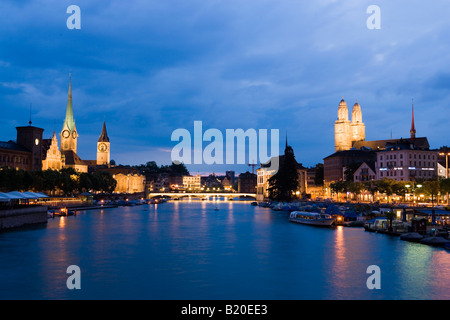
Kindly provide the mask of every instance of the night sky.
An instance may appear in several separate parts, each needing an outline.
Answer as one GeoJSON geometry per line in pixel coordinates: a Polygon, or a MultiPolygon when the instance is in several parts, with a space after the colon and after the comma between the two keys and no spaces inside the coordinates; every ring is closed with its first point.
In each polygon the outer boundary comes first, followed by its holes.
{"type": "MultiPolygon", "coordinates": [[[[216,128],[225,133],[225,129],[279,129],[281,147],[287,134],[298,162],[310,167],[334,152],[334,126],[339,102],[343,96],[350,110],[356,99],[361,106],[368,140],[395,138],[408,137],[411,123],[411,102],[414,98],[416,136],[427,136],[433,149],[448,144],[448,127],[450,96],[450,1],[353,1],[235,0],[49,1],[1,0],[0,8],[0,141],[7,141],[16,138],[15,126],[28,125],[31,102],[33,125],[44,128],[44,138],[61,131],[65,115],[69,77],[71,71],[74,113],[78,134],[78,153],[82,159],[95,159],[97,141],[105,118],[111,143],[111,159],[121,164],[138,164],[153,160],[160,164],[170,164],[170,151],[177,143],[171,141],[171,133],[179,127],[193,132],[194,121],[203,121],[203,129],[216,128]],[[67,7],[74,4],[81,8],[81,30],[69,30],[66,25],[67,7]],[[369,30],[366,25],[368,5],[377,4],[381,10],[381,29],[369,30]]],[[[244,165],[187,165],[191,173],[222,172],[228,169],[240,172],[250,169],[244,165]]]]}

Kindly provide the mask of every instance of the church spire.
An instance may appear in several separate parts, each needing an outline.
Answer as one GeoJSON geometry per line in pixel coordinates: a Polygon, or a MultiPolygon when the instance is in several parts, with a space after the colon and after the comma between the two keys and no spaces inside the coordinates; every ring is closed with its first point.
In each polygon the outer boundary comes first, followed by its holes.
{"type": "Polygon", "coordinates": [[[66,110],[66,115],[64,125],[65,127],[66,125],[70,132],[73,132],[75,125],[73,114],[72,98],[71,79],[71,74],[69,74],[69,83],[68,100],[66,110]]]}
{"type": "Polygon", "coordinates": [[[98,142],[110,142],[109,138],[107,134],[106,125],[104,120],[103,125],[103,126],[101,134],[98,140],[98,142]]]}
{"type": "Polygon", "coordinates": [[[411,134],[411,139],[415,139],[416,129],[415,131],[414,116],[414,100],[412,100],[412,118],[410,134],[411,134]]]}

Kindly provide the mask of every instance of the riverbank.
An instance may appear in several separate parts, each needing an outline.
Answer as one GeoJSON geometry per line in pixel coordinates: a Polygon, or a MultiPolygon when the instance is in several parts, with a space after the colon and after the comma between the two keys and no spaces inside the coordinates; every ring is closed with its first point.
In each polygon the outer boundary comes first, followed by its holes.
{"type": "Polygon", "coordinates": [[[24,207],[5,209],[0,210],[0,231],[9,229],[18,228],[25,226],[32,225],[43,224],[47,223],[47,206],[26,206],[24,207]]]}

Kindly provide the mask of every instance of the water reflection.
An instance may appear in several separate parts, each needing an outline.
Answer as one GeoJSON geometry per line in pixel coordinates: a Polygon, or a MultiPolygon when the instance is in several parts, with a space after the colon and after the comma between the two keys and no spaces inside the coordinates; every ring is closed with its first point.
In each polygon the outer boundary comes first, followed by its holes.
{"type": "Polygon", "coordinates": [[[187,199],[158,205],[112,208],[103,212],[86,211],[74,217],[63,217],[49,221],[47,228],[0,235],[0,250],[2,261],[0,268],[1,297],[30,298],[74,298],[65,285],[67,266],[74,264],[79,265],[82,271],[82,290],[76,293],[78,298],[91,299],[127,298],[150,299],[375,299],[383,298],[408,299],[448,299],[450,266],[448,253],[443,250],[402,242],[397,238],[369,233],[359,229],[341,227],[331,230],[299,225],[290,223],[286,214],[236,201],[191,201],[187,199]],[[366,288],[366,267],[372,264],[380,265],[382,272],[382,290],[375,293],[366,288]],[[214,211],[216,204],[220,210],[214,211]]]}
{"type": "Polygon", "coordinates": [[[345,241],[345,234],[343,226],[337,226],[334,232],[334,245],[332,249],[334,252],[334,263],[330,266],[332,270],[332,282],[335,293],[349,285],[348,284],[352,282],[349,278],[349,270],[347,254],[347,249],[345,241]]]}

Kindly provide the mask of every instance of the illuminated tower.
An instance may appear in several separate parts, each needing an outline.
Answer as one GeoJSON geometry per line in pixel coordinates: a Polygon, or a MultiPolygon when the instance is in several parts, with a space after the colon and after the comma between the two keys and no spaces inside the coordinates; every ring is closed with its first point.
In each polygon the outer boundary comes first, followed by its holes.
{"type": "Polygon", "coordinates": [[[348,119],[348,110],[347,105],[343,97],[339,104],[338,113],[338,119],[335,123],[335,151],[349,150],[352,146],[352,142],[351,137],[352,137],[351,130],[351,123],[348,119]]]}
{"type": "Polygon", "coordinates": [[[104,121],[102,131],[97,143],[97,165],[108,165],[109,167],[110,161],[110,142],[109,138],[107,134],[106,125],[104,121]]]}
{"type": "Polygon", "coordinates": [[[361,108],[357,101],[356,102],[353,106],[352,112],[351,127],[351,133],[352,135],[351,140],[352,142],[363,141],[365,140],[365,126],[363,122],[362,121],[362,113],[361,108]]]}
{"type": "Polygon", "coordinates": [[[76,129],[73,113],[72,99],[71,82],[71,77],[69,80],[68,103],[67,101],[66,115],[65,119],[61,133],[61,151],[72,151],[77,154],[77,141],[78,135],[76,129]]]}

